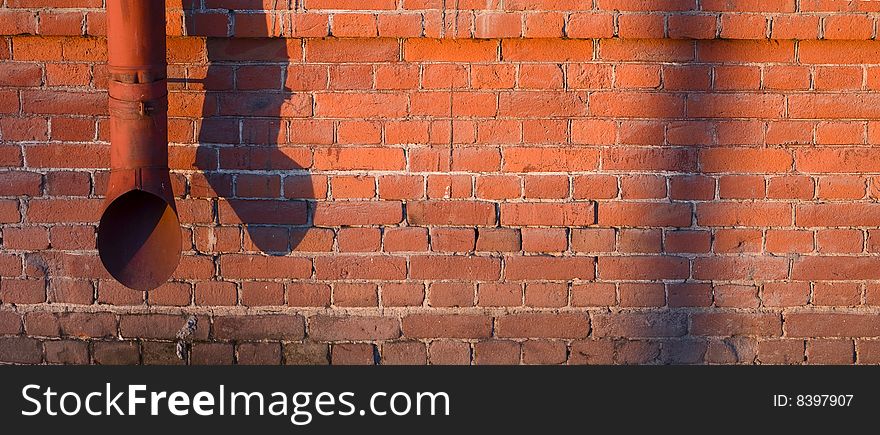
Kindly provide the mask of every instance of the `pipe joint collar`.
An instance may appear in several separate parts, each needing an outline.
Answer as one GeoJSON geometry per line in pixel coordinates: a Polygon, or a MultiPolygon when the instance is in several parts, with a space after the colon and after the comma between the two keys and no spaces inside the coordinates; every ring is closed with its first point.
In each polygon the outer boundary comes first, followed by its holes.
{"type": "Polygon", "coordinates": [[[108,86],[108,90],[110,98],[123,101],[145,101],[166,98],[168,94],[167,85],[167,79],[163,79],[147,83],[127,83],[111,80],[108,86]]]}

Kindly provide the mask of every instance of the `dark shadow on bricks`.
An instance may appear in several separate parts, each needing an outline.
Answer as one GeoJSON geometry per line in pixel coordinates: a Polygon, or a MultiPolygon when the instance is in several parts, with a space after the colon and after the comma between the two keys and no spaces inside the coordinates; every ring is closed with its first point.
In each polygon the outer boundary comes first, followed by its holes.
{"type": "Polygon", "coordinates": [[[290,58],[288,40],[279,37],[278,19],[259,11],[264,8],[263,0],[238,0],[235,11],[223,9],[200,10],[197,2],[184,0],[186,34],[194,36],[206,36],[207,68],[195,78],[191,72],[187,80],[187,87],[205,90],[198,136],[196,167],[202,170],[205,183],[217,198],[215,223],[221,226],[243,227],[243,249],[271,255],[286,255],[296,249],[311,225],[315,207],[312,181],[307,168],[311,165],[311,150],[297,139],[303,132],[290,128],[290,119],[311,117],[311,100],[307,95],[294,92],[286,85],[288,64],[302,60],[290,58]],[[240,19],[236,25],[237,37],[216,36],[218,17],[225,16],[228,23],[247,14],[249,19],[240,19]]]}
{"type": "MultiPolygon", "coordinates": [[[[618,319],[622,339],[615,344],[615,355],[621,363],[692,364],[711,363],[754,363],[756,359],[757,339],[740,335],[735,321],[728,321],[719,316],[729,312],[717,299],[718,289],[730,281],[740,281],[751,275],[755,278],[745,285],[730,286],[726,291],[752,292],[757,308],[762,269],[772,266],[765,253],[756,252],[752,262],[737,264],[739,251],[735,248],[728,249],[717,246],[715,224],[704,220],[704,209],[725,201],[718,193],[718,170],[707,166],[717,158],[710,151],[722,147],[765,147],[762,128],[766,116],[754,116],[753,102],[738,100],[736,94],[765,95],[762,90],[733,87],[729,90],[716,85],[717,67],[724,68],[730,50],[740,50],[735,41],[693,39],[690,35],[702,35],[706,30],[699,21],[677,20],[676,39],[663,39],[655,48],[646,48],[646,63],[660,66],[660,84],[656,90],[638,90],[656,95],[652,103],[642,107],[644,119],[626,121],[643,122],[658,130],[655,142],[644,144],[642,162],[654,162],[649,169],[667,180],[667,200],[664,204],[653,203],[660,209],[650,215],[689,215],[690,219],[664,223],[659,246],[645,246],[646,253],[659,248],[654,271],[644,271],[652,282],[662,281],[665,292],[665,307],[636,309],[618,319]]],[[[687,17],[699,11],[695,5],[692,10],[666,12],[670,19],[687,17]]],[[[758,43],[774,43],[759,39],[758,43]]],[[[643,44],[654,44],[646,39],[643,44]]]]}

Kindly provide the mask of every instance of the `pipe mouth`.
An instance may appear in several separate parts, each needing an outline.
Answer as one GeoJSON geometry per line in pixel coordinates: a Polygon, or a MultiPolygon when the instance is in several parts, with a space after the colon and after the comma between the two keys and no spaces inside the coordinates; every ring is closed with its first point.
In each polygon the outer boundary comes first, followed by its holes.
{"type": "Polygon", "coordinates": [[[112,201],[104,211],[98,227],[97,242],[100,259],[110,275],[126,287],[136,290],[143,291],[154,289],[166,282],[176,269],[179,262],[181,247],[181,232],[178,217],[173,205],[161,197],[143,190],[130,190],[112,201]]]}

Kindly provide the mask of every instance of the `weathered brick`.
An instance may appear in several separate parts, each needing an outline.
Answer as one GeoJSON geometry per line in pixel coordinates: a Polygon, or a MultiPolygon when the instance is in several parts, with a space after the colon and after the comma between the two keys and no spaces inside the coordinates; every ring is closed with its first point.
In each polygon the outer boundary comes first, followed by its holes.
{"type": "Polygon", "coordinates": [[[262,315],[240,316],[227,315],[214,317],[212,328],[212,337],[222,340],[299,340],[303,338],[305,333],[304,317],[297,315],[262,315]]]}

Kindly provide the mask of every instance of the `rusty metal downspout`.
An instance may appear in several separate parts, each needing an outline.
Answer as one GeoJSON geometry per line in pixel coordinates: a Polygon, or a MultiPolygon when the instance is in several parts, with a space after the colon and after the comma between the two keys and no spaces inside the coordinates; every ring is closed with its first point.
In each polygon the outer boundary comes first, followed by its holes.
{"type": "Polygon", "coordinates": [[[167,124],[167,77],[164,2],[153,0],[107,0],[107,33],[109,76],[109,100],[111,147],[111,169],[104,210],[98,229],[97,241],[100,258],[109,273],[123,285],[136,290],[146,291],[158,287],[170,277],[178,265],[181,248],[181,234],[168,167],[167,124]]]}

